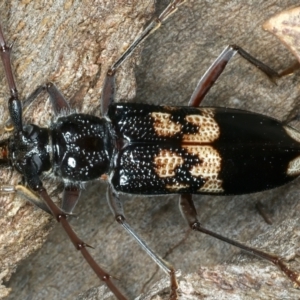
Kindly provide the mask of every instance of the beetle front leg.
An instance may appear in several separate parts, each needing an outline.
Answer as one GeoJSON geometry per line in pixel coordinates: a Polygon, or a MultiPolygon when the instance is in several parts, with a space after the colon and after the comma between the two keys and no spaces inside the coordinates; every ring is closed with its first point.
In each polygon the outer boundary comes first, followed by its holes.
{"type": "Polygon", "coordinates": [[[174,300],[178,299],[178,295],[177,291],[178,289],[178,285],[175,273],[174,267],[164,260],[151,249],[142,238],[137,235],[137,234],[126,221],[123,209],[123,205],[117,194],[113,191],[111,186],[109,184],[107,191],[107,200],[111,210],[115,216],[115,220],[134,238],[139,245],[152,259],[162,270],[170,276],[170,287],[171,289],[170,300],[174,300]]]}
{"type": "Polygon", "coordinates": [[[70,107],[67,101],[59,90],[53,83],[49,82],[50,83],[47,83],[43,86],[45,90],[46,90],[50,97],[50,102],[51,100],[53,110],[55,115],[58,115],[62,110],[70,111],[70,107]]]}
{"type": "Polygon", "coordinates": [[[120,57],[113,65],[111,68],[111,72],[115,72],[117,68],[119,68],[121,64],[123,64],[126,59],[134,52],[139,45],[143,42],[156,30],[160,27],[162,23],[168,19],[172,14],[176,12],[179,6],[183,4],[186,0],[172,0],[169,4],[159,16],[150,22],[150,23],[143,31],[134,41],[120,57]]]}
{"type": "Polygon", "coordinates": [[[176,12],[179,6],[183,4],[187,0],[172,0],[169,4],[159,16],[150,22],[150,23],[142,32],[121,55],[118,60],[114,63],[108,71],[106,75],[105,81],[103,87],[101,98],[101,112],[104,116],[107,112],[108,106],[114,101],[115,89],[115,75],[116,71],[131,55],[137,48],[140,45],[156,30],[160,27],[161,24],[169,18],[172,14],[176,12]]]}
{"type": "Polygon", "coordinates": [[[101,112],[102,116],[106,115],[109,105],[113,103],[114,102],[115,94],[115,71],[114,71],[110,69],[107,73],[106,76],[103,87],[101,95],[101,112]]]}
{"type": "Polygon", "coordinates": [[[28,98],[23,101],[23,112],[25,112],[39,95],[41,92],[46,91],[49,95],[53,110],[55,115],[57,115],[63,110],[70,110],[70,108],[69,104],[63,95],[60,91],[53,83],[49,82],[47,83],[37,87],[28,97],[28,98]]]}
{"type": "Polygon", "coordinates": [[[272,263],[278,267],[286,276],[298,286],[300,286],[300,274],[291,270],[283,261],[283,259],[278,256],[274,254],[267,253],[245,245],[241,243],[223,236],[207,229],[200,223],[197,217],[197,214],[194,203],[192,199],[192,195],[181,195],[180,197],[179,204],[182,215],[192,230],[201,232],[225,242],[236,247],[237,247],[246,252],[266,260],[272,263]]]}

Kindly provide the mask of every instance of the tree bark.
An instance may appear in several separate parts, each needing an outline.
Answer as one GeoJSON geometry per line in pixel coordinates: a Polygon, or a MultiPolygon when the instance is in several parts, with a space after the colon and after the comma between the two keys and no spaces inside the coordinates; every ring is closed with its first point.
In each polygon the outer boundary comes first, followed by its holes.
{"type": "MultiPolygon", "coordinates": [[[[105,71],[135,36],[152,14],[153,1],[118,1],[64,1],[61,8],[54,2],[38,6],[30,1],[8,1],[0,6],[1,19],[7,39],[14,42],[13,60],[20,93],[23,99],[39,84],[50,80],[55,82],[75,107],[84,112],[98,115],[100,111],[99,99],[105,71]]],[[[221,0],[217,1],[188,1],[146,42],[140,65],[135,67],[135,56],[118,72],[117,89],[117,99],[147,103],[186,105],[196,83],[213,61],[228,44],[238,44],[254,56],[277,70],[287,68],[295,59],[276,38],[262,29],[261,25],[274,14],[288,7],[297,5],[299,1],[231,1],[221,0]],[[137,85],[136,98],[132,100],[135,93],[134,66],[136,71],[137,85]]],[[[178,210],[176,196],[158,197],[146,197],[123,195],[127,220],[159,255],[164,256],[173,246],[180,244],[165,258],[181,271],[179,281],[183,299],[298,299],[300,294],[278,269],[269,263],[244,254],[239,250],[196,232],[190,233],[186,240],[187,227],[178,210]]],[[[297,253],[299,242],[299,179],[290,184],[270,191],[250,195],[221,197],[205,196],[195,196],[200,221],[208,227],[226,236],[236,239],[249,245],[290,258],[297,253]],[[255,208],[255,203],[261,200],[273,222],[271,226],[266,224],[255,208]]],[[[79,216],[71,221],[78,235],[95,248],[92,252],[99,263],[118,279],[118,283],[131,300],[141,293],[140,299],[168,299],[168,279],[115,222],[106,204],[104,185],[96,184],[87,188],[75,212],[79,216]]],[[[112,299],[107,288],[99,287],[99,281],[61,231],[57,225],[41,249],[24,261],[7,286],[14,289],[8,299],[20,299],[30,295],[31,299],[74,299],[89,288],[96,287],[77,299],[112,299]]],[[[282,79],[275,85],[256,69],[237,56],[230,64],[204,101],[204,105],[239,108],[265,114],[283,120],[299,107],[298,77],[292,76],[282,79]]],[[[49,230],[48,217],[19,198],[12,202],[1,197],[1,207],[19,207],[12,216],[11,210],[2,211],[3,231],[10,235],[2,239],[1,248],[3,272],[8,270],[5,279],[9,278],[12,270],[8,268],[40,246],[49,230]],[[17,226],[22,235],[22,244],[13,252],[10,242],[17,226]],[[7,260],[18,255],[13,262],[7,260]]],[[[49,107],[42,98],[25,117],[26,121],[50,123],[49,107]]],[[[7,101],[8,96],[7,89],[3,80],[0,100],[7,101]]],[[[290,264],[293,269],[300,271],[299,263],[291,260],[290,264]]],[[[157,10],[161,10],[169,1],[159,1],[157,10]]]]}

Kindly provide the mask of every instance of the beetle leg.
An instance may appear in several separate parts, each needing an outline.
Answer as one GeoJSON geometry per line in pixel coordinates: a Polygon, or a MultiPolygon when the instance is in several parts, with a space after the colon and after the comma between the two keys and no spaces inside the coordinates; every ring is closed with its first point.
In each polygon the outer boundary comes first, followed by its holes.
{"type": "Polygon", "coordinates": [[[106,115],[108,107],[114,101],[115,87],[115,73],[118,68],[123,64],[125,60],[129,58],[139,45],[149,37],[155,30],[159,28],[162,23],[167,19],[175,12],[176,12],[179,6],[183,4],[187,0],[173,0],[164,10],[159,16],[150,22],[150,23],[136,39],[132,43],[127,49],[111,67],[107,72],[106,77],[103,88],[101,98],[101,111],[102,115],[106,115]]]}
{"type": "Polygon", "coordinates": [[[101,112],[102,116],[106,115],[106,114],[108,110],[108,106],[114,102],[115,94],[115,72],[111,70],[109,70],[106,75],[101,95],[101,112]]]}
{"type": "Polygon", "coordinates": [[[275,81],[280,78],[284,76],[289,75],[296,71],[296,70],[300,68],[300,66],[299,62],[294,63],[294,64],[281,72],[278,72],[271,68],[269,66],[257,59],[252,56],[247,52],[243,49],[237,45],[233,45],[229,46],[231,47],[237,51],[241,56],[242,57],[262,71],[273,83],[277,83],[275,81]]]}
{"type": "Polygon", "coordinates": [[[110,70],[111,72],[115,72],[118,67],[134,52],[137,47],[151,35],[154,31],[160,27],[160,25],[174,13],[176,12],[179,6],[183,4],[186,0],[173,0],[164,10],[159,16],[150,22],[150,23],[143,31],[134,41],[120,57],[113,65],[110,70]]]}
{"type": "Polygon", "coordinates": [[[297,286],[300,286],[300,274],[291,270],[283,261],[283,259],[273,254],[267,253],[245,245],[241,243],[218,234],[205,228],[202,224],[198,221],[197,214],[194,203],[192,199],[192,195],[181,195],[179,203],[181,213],[188,224],[193,230],[201,232],[218,239],[223,241],[229,244],[237,247],[248,253],[264,259],[272,263],[278,267],[288,278],[297,284],[297,286]]]}
{"type": "Polygon", "coordinates": [[[201,78],[198,83],[189,101],[189,106],[198,107],[201,103],[204,98],[218,78],[222,73],[230,59],[237,53],[242,57],[262,71],[271,81],[275,83],[275,80],[281,77],[288,75],[292,73],[296,70],[300,68],[300,64],[298,62],[285,70],[279,73],[274,70],[262,62],[258,60],[252,56],[247,52],[240,47],[236,45],[228,45],[223,51],[201,78]]]}
{"type": "Polygon", "coordinates": [[[62,207],[61,207],[63,211],[69,214],[72,214],[72,212],[74,209],[79,199],[81,192],[81,190],[76,186],[72,185],[68,185],[64,187],[62,202],[62,207]]]}
{"type": "Polygon", "coordinates": [[[61,110],[66,109],[64,110],[69,110],[70,108],[69,104],[68,103],[62,94],[53,83],[49,82],[47,83],[39,86],[23,101],[22,102],[23,113],[25,113],[29,107],[37,98],[41,92],[45,91],[49,94],[51,103],[52,103],[53,109],[55,115],[59,114],[61,110]]]}
{"type": "Polygon", "coordinates": [[[198,83],[189,101],[188,106],[198,107],[201,103],[204,98],[223,71],[225,68],[230,59],[235,55],[237,51],[230,46],[227,46],[219,56],[209,68],[201,78],[198,83]]]}
{"type": "Polygon", "coordinates": [[[67,101],[62,94],[54,84],[50,82],[49,82],[45,84],[37,87],[33,93],[31,93],[27,99],[23,101],[22,105],[24,113],[42,91],[46,91],[49,94],[51,103],[52,103],[52,107],[55,115],[58,115],[61,111],[62,110],[70,110],[70,107],[67,101]]]}
{"type": "Polygon", "coordinates": [[[139,245],[152,259],[162,270],[170,276],[170,283],[171,291],[170,300],[174,300],[178,299],[177,288],[178,290],[178,285],[177,280],[175,275],[175,271],[174,267],[164,260],[153,251],[146,243],[143,239],[137,235],[137,234],[126,221],[123,210],[123,206],[117,194],[113,191],[111,186],[109,184],[107,191],[107,200],[111,210],[115,216],[115,220],[136,240],[139,245]]]}
{"type": "Polygon", "coordinates": [[[67,101],[62,94],[54,84],[50,82],[47,82],[44,87],[48,94],[49,94],[51,103],[52,103],[52,107],[55,115],[57,115],[63,110],[70,111],[70,107],[67,101]]]}

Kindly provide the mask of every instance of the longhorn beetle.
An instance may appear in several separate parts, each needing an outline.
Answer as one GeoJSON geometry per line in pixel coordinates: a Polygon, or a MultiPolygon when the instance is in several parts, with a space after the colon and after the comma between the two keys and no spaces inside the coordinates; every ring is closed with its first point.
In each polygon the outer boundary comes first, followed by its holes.
{"type": "MultiPolygon", "coordinates": [[[[72,212],[78,200],[82,183],[99,178],[107,181],[107,199],[116,220],[138,243],[146,252],[170,277],[171,299],[178,299],[178,287],[174,268],[152,251],[149,247],[134,231],[126,221],[119,194],[124,193],[148,195],[169,194],[179,194],[179,203],[182,214],[191,228],[217,238],[273,263],[279,267],[294,283],[300,284],[299,274],[289,269],[282,259],[277,256],[254,249],[220,235],[205,228],[198,220],[191,194],[235,195],[255,192],[276,187],[291,181],[299,176],[300,133],[291,127],[275,119],[251,112],[229,108],[207,107],[199,108],[200,103],[224,69],[230,59],[237,53],[261,70],[272,80],[286,74],[278,73],[253,57],[237,45],[228,45],[200,80],[187,106],[181,107],[126,103],[114,103],[115,75],[117,69],[142,41],[146,38],[182,4],[185,0],[174,0],[166,8],[141,34],[108,71],[101,97],[102,118],[78,113],[72,113],[69,105],[57,88],[51,82],[40,86],[21,105],[15,83],[10,61],[10,48],[7,44],[0,27],[0,53],[10,93],[8,105],[13,132],[9,138],[1,141],[1,167],[12,167],[24,177],[24,186],[19,187],[29,200],[46,212],[52,214],[65,230],[74,245],[82,254],[99,278],[104,281],[118,299],[127,299],[114,283],[110,275],[95,262],[87,249],[88,245],[79,239],[68,223],[68,217],[72,212]],[[42,91],[46,91],[49,95],[57,120],[48,128],[41,128],[33,124],[22,124],[22,110],[31,104],[42,91]],[[39,178],[44,172],[51,172],[63,181],[64,185],[62,207],[58,208],[52,201],[39,178]],[[62,111],[71,113],[62,115],[62,111]]],[[[2,192],[16,192],[16,186],[2,185],[2,192]]]]}

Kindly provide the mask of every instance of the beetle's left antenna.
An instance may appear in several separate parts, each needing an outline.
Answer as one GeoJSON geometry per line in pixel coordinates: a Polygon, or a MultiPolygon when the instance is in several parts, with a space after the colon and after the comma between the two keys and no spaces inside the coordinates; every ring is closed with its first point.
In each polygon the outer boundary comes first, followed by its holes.
{"type": "Polygon", "coordinates": [[[18,98],[18,93],[15,82],[13,74],[11,65],[10,54],[12,46],[6,44],[2,30],[1,25],[0,28],[0,54],[2,62],[4,67],[5,73],[9,88],[11,97],[10,96],[8,104],[9,108],[10,116],[12,120],[15,130],[20,131],[22,131],[23,126],[22,125],[22,106],[20,101],[18,98]]]}

